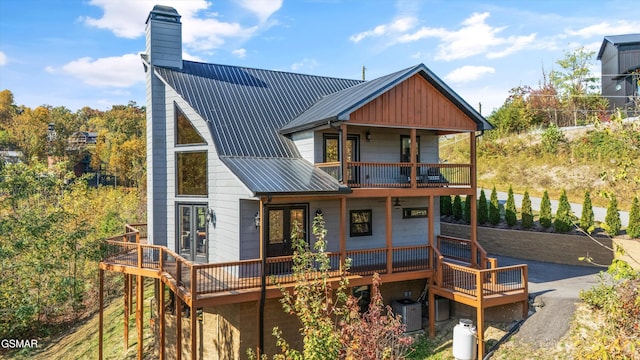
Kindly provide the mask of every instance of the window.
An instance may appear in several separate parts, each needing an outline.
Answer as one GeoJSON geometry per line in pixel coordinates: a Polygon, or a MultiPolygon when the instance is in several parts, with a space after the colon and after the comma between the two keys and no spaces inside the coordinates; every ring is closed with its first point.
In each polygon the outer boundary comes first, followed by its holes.
{"type": "Polygon", "coordinates": [[[372,210],[350,210],[350,236],[354,237],[357,236],[368,236],[372,235],[372,210]]]}
{"type": "MultiPolygon", "coordinates": [[[[340,149],[340,145],[339,143],[340,139],[338,134],[324,134],[323,157],[323,162],[341,162],[340,149]]],[[[355,162],[359,161],[359,137],[356,135],[347,135],[347,162],[355,162]]],[[[357,182],[357,171],[355,174],[353,167],[348,167],[348,173],[349,181],[353,181],[357,182]]],[[[340,179],[342,175],[331,173],[335,178],[340,179]]]]}
{"type": "MultiPolygon", "coordinates": [[[[410,136],[402,135],[401,138],[401,155],[400,162],[411,162],[410,157],[410,152],[411,140],[410,136]]],[[[418,164],[420,161],[420,138],[418,135],[416,138],[416,158],[415,160],[418,164]]]]}
{"type": "Polygon", "coordinates": [[[204,144],[206,143],[200,134],[195,128],[191,122],[178,107],[177,105],[174,105],[176,117],[176,145],[183,145],[204,144]]]}
{"type": "Polygon", "coordinates": [[[428,216],[428,212],[427,207],[420,207],[418,208],[403,208],[403,217],[404,219],[411,218],[425,218],[428,216]]]}
{"type": "Polygon", "coordinates": [[[177,164],[176,169],[176,179],[177,187],[176,189],[177,195],[186,195],[205,196],[208,194],[207,185],[207,151],[199,151],[197,152],[182,152],[176,154],[176,160],[177,164]]]}
{"type": "Polygon", "coordinates": [[[353,287],[352,292],[353,296],[357,299],[361,314],[367,311],[369,307],[370,303],[370,295],[371,289],[370,285],[363,285],[359,286],[353,287]]]}

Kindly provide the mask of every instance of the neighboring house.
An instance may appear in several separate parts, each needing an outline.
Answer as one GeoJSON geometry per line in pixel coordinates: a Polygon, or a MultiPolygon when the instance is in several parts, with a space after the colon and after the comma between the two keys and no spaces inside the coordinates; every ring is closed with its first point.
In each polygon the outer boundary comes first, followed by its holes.
{"type": "MultiPolygon", "coordinates": [[[[137,289],[141,289],[145,277],[156,279],[155,304],[167,304],[167,290],[176,303],[173,308],[181,309],[183,304],[203,316],[191,316],[183,332],[183,312],[167,313],[164,306],[156,306],[153,315],[159,357],[176,357],[176,347],[189,356],[209,358],[241,358],[249,347],[271,353],[277,350],[270,330],[277,325],[295,346],[300,325],[296,319],[284,313],[278,300],[281,292],[270,283],[268,276],[275,275],[282,284],[291,283],[291,232],[298,223],[303,237],[312,244],[312,218],[321,213],[326,221],[328,247],[333,267],[351,258],[350,287],[366,295],[373,272],[381,273],[383,296],[388,303],[405,298],[415,300],[429,288],[430,331],[433,335],[436,317],[436,295],[474,307],[483,351],[484,308],[516,303],[521,313],[527,310],[526,267],[498,268],[476,242],[476,136],[493,127],[422,63],[369,81],[362,81],[188,61],[182,59],[180,15],[171,7],[155,6],[147,21],[147,50],[142,57],[147,79],[147,226],[139,225],[122,238],[137,242],[110,241],[101,269],[124,272],[129,285],[137,275],[137,289]],[[472,204],[471,239],[454,239],[440,236],[440,196],[469,196],[472,204]],[[469,160],[460,164],[440,163],[439,138],[458,133],[468,145],[469,160]]],[[[142,352],[142,292],[138,290],[139,352],[142,352]]],[[[413,320],[421,328],[422,318],[413,320]]]]}
{"type": "Polygon", "coordinates": [[[602,96],[608,99],[612,110],[617,108],[638,111],[640,91],[640,33],[637,34],[632,34],[605,36],[597,56],[597,59],[601,61],[601,86],[602,96]]]}

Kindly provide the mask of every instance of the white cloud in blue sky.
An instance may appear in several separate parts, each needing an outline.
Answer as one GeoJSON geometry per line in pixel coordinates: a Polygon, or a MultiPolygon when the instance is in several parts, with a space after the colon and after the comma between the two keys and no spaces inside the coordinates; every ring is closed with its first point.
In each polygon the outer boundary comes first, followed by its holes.
{"type": "MultiPolygon", "coordinates": [[[[563,54],[580,46],[597,52],[605,35],[640,32],[640,21],[634,11],[637,7],[635,0],[599,2],[568,1],[509,1],[435,0],[427,2],[415,0],[379,1],[315,0],[134,0],[67,0],[64,7],[52,1],[23,0],[19,1],[0,1],[0,90],[7,88],[13,92],[17,103],[34,107],[42,104],[61,105],[75,110],[84,106],[103,107],[135,101],[144,105],[144,75],[139,55],[145,48],[145,20],[155,4],[174,6],[180,14],[183,32],[183,58],[189,60],[293,71],[334,77],[361,78],[362,67],[366,66],[366,78],[370,79],[423,62],[472,105],[482,103],[485,115],[502,104],[511,88],[523,85],[537,86],[543,70],[550,71],[563,54]]],[[[600,64],[593,59],[592,69],[598,73],[600,64]]]]}

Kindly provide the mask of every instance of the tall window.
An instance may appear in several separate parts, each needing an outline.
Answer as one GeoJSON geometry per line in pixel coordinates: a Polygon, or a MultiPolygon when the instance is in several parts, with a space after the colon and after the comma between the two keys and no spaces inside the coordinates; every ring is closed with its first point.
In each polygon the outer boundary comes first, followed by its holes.
{"type": "Polygon", "coordinates": [[[186,195],[205,196],[208,194],[207,187],[207,151],[196,151],[194,152],[182,152],[176,153],[176,161],[177,165],[176,174],[177,195],[186,195]]]}
{"type": "Polygon", "coordinates": [[[204,144],[206,143],[200,134],[196,129],[191,122],[178,107],[179,106],[175,105],[176,123],[176,145],[183,145],[204,144]]]}
{"type": "MultiPolygon", "coordinates": [[[[324,137],[323,158],[324,162],[340,162],[341,160],[339,137],[337,134],[325,134],[324,137]]],[[[359,137],[356,135],[347,135],[347,162],[359,161],[359,137]]],[[[357,181],[357,171],[352,167],[348,167],[348,181],[357,181]]],[[[330,174],[339,179],[341,178],[341,174],[330,174]]]]}
{"type": "MultiPolygon", "coordinates": [[[[410,158],[411,144],[411,140],[410,136],[402,135],[401,138],[401,157],[400,162],[411,162],[410,158]]],[[[418,135],[416,138],[416,157],[415,161],[420,163],[420,138],[418,135]]]]}

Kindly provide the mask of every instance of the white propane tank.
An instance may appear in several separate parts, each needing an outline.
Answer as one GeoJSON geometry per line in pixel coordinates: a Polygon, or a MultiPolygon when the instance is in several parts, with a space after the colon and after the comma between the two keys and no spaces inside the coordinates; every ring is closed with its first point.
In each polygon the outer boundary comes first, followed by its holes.
{"type": "Polygon", "coordinates": [[[453,357],[457,360],[476,360],[477,344],[476,327],[474,326],[472,321],[468,319],[460,319],[459,323],[453,328],[453,357]]]}

